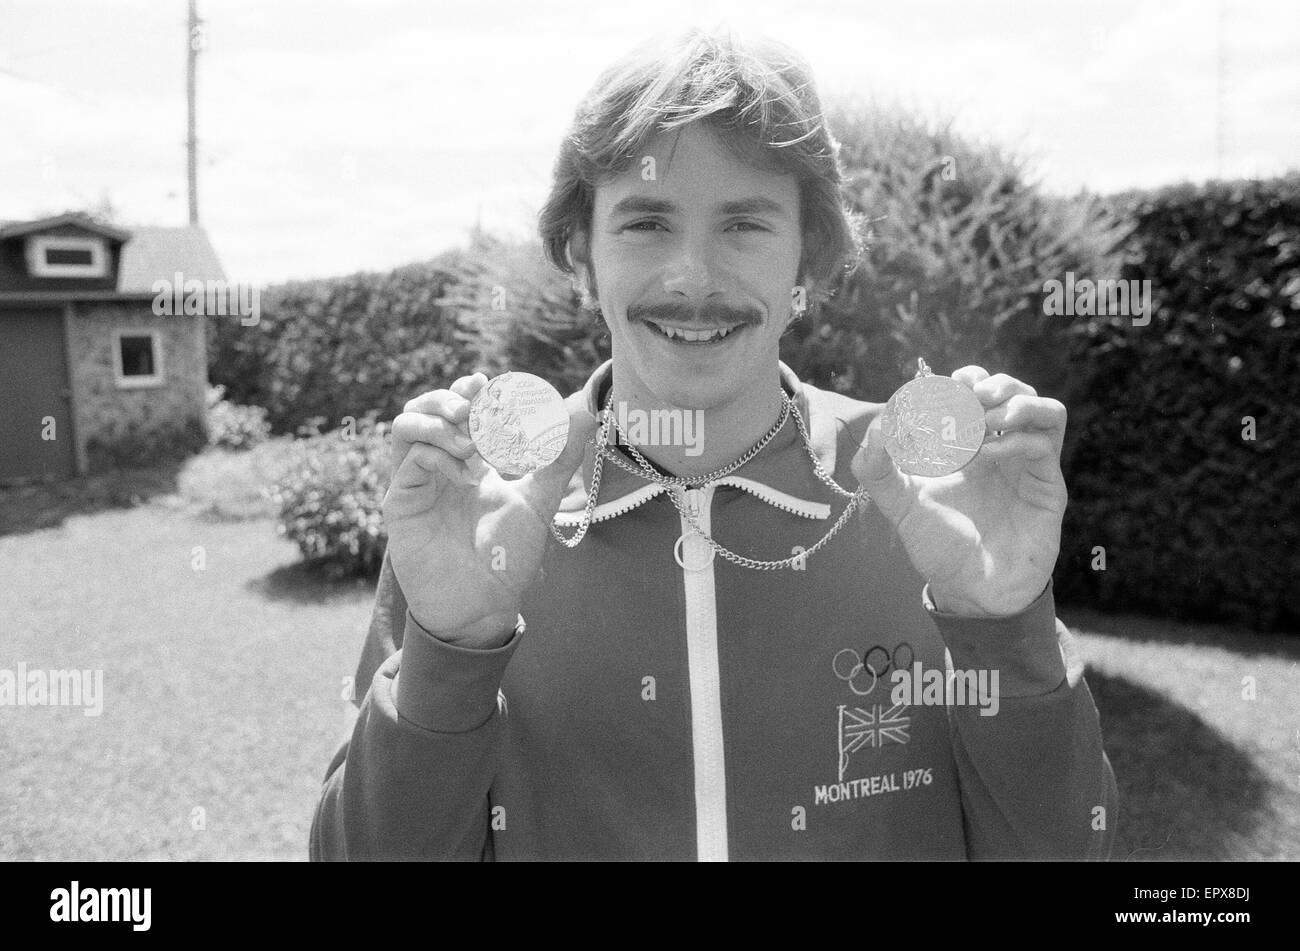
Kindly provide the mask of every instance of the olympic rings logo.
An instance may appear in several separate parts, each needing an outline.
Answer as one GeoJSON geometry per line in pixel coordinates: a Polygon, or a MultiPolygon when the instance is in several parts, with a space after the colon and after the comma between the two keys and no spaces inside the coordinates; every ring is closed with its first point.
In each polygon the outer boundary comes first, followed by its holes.
{"type": "Polygon", "coordinates": [[[879,678],[884,676],[891,670],[905,670],[911,667],[915,660],[914,649],[906,642],[900,642],[891,653],[884,647],[879,645],[872,646],[861,656],[852,648],[841,649],[833,658],[832,669],[838,679],[848,683],[850,689],[858,696],[867,696],[874,690],[879,678]],[[871,676],[870,686],[862,689],[862,678],[865,673],[871,676]]]}

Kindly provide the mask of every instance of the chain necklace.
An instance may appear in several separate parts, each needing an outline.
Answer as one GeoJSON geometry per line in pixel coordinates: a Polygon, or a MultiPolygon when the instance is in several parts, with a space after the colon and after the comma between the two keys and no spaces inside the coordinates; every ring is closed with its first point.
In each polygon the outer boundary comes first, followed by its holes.
{"type": "Polygon", "coordinates": [[[755,456],[780,432],[789,417],[793,402],[782,392],[782,411],[776,423],[753,447],[736,460],[706,475],[690,477],[672,477],[661,474],[647,461],[622,431],[611,411],[612,391],[604,412],[610,414],[610,418],[620,438],[627,446],[641,468],[637,469],[620,457],[617,452],[611,450],[601,453],[627,471],[648,478],[664,486],[678,486],[683,488],[693,485],[704,485],[719,480],[738,469],[755,456]]]}
{"type": "Polygon", "coordinates": [[[704,476],[688,477],[665,476],[656,470],[627,438],[612,413],[613,394],[612,386],[602,414],[603,420],[595,448],[597,452],[593,465],[592,484],[578,530],[571,538],[565,538],[552,522],[550,527],[555,538],[570,549],[576,547],[585,536],[591,523],[599,488],[603,460],[607,458],[624,470],[667,488],[670,500],[681,516],[715,553],[740,566],[758,570],[772,570],[795,567],[822,548],[840,530],[860,504],[870,500],[865,489],[852,492],[844,489],[826,472],[816,455],[803,420],[793,399],[782,391],[782,411],[776,423],[753,447],[736,460],[704,476]],[[792,414],[817,477],[840,496],[848,498],[849,502],[833,526],[814,546],[798,554],[780,560],[762,560],[740,555],[727,549],[712,538],[672,489],[698,485],[702,487],[721,479],[750,461],[779,433],[792,414]],[[639,469],[627,462],[615,451],[608,448],[608,433],[612,425],[639,465],[639,469]]]}

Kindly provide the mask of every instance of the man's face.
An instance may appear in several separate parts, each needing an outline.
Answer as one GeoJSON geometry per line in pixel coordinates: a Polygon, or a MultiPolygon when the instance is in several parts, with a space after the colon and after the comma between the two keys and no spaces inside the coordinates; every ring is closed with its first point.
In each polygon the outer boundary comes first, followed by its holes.
{"type": "Polygon", "coordinates": [[[711,128],[698,122],[651,140],[645,154],[625,172],[596,187],[590,250],[600,304],[611,334],[616,377],[628,378],[666,404],[705,410],[753,392],[756,385],[775,386],[779,339],[789,320],[801,249],[799,191],[794,175],[761,171],[738,159],[711,128]]]}

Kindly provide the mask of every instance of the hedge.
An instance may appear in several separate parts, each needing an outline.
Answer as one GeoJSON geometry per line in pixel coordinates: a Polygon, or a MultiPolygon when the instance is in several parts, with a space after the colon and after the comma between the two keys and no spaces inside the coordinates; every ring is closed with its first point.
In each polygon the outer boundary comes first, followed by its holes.
{"type": "Polygon", "coordinates": [[[1124,277],[1151,281],[1157,308],[1148,326],[1114,318],[1075,319],[1071,353],[1079,382],[1072,402],[1065,468],[1071,495],[1056,583],[1058,593],[1109,608],[1141,608],[1179,617],[1233,619],[1265,630],[1300,626],[1300,450],[1300,221],[1300,174],[1278,179],[1175,186],[1149,194],[1129,193],[1111,198],[1112,206],[1137,220],[1124,277]]]}
{"type": "Polygon", "coordinates": [[[1043,275],[1067,271],[1108,272],[1121,265],[1117,250],[1129,227],[1095,200],[1084,197],[1068,200],[1045,196],[1027,174],[1023,161],[993,145],[972,142],[945,125],[930,124],[905,114],[844,107],[831,115],[849,180],[847,191],[850,207],[871,222],[867,253],[860,267],[840,281],[831,300],[799,324],[783,341],[782,358],[811,383],[864,399],[882,401],[914,374],[918,356],[945,375],[972,362],[1029,380],[1043,393],[1060,393],[1069,377],[1065,326],[1044,318],[1039,307],[1043,275]]]}
{"type": "Polygon", "coordinates": [[[226,398],[235,404],[263,406],[275,433],[290,433],[313,421],[328,429],[344,425],[348,416],[357,421],[369,413],[390,420],[413,395],[443,385],[466,372],[473,360],[461,343],[455,317],[439,301],[459,270],[462,252],[455,251],[427,263],[409,265],[387,273],[359,273],[336,279],[293,282],[268,288],[262,296],[260,322],[247,327],[238,321],[208,321],[210,382],[226,386],[226,398]]]}
{"type": "MultiPolygon", "coordinates": [[[[940,373],[970,362],[1011,373],[1065,402],[1071,413],[1063,462],[1071,495],[1056,575],[1058,598],[1187,617],[1233,619],[1268,629],[1300,623],[1297,496],[1288,491],[1300,476],[1300,353],[1300,175],[1267,182],[1218,183],[1115,196],[1045,196],[1013,156],[901,115],[842,112],[832,120],[850,173],[849,204],[873,221],[866,261],[838,284],[832,297],[782,340],[782,357],[807,381],[860,398],[881,401],[910,376],[919,355],[940,373]],[[1149,326],[1135,326],[1130,318],[1047,316],[1043,282],[1072,272],[1081,279],[1151,280],[1156,310],[1149,326]],[[1255,439],[1242,438],[1252,419],[1255,439]]],[[[226,321],[213,345],[214,376],[235,402],[265,405],[278,432],[317,416],[333,427],[346,415],[392,418],[411,395],[477,368],[529,370],[570,392],[610,350],[605,327],[579,308],[569,281],[546,266],[535,243],[508,244],[480,234],[469,248],[391,273],[287,285],[265,294],[261,332],[226,321]]],[[[374,548],[316,521],[329,518],[356,477],[374,489],[372,502],[348,501],[348,524],[369,535],[383,488],[370,465],[352,461],[303,474],[286,514],[306,551],[325,552],[317,540],[338,535],[360,565],[375,564],[374,548]],[[310,480],[333,480],[313,496],[310,480]]]]}
{"type": "Polygon", "coordinates": [[[440,303],[457,315],[459,337],[473,366],[493,375],[511,369],[526,370],[545,379],[565,394],[582,387],[594,368],[610,356],[610,337],[600,317],[582,309],[572,283],[545,260],[539,242],[510,243],[480,233],[454,268],[455,281],[440,303]]]}

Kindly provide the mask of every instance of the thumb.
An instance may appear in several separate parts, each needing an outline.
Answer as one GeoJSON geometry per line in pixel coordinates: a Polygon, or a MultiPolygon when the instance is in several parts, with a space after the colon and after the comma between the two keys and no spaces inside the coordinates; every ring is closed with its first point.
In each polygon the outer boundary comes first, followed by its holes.
{"type": "Polygon", "coordinates": [[[853,461],[851,467],[860,484],[870,495],[877,507],[896,525],[909,508],[911,495],[906,477],[897,467],[886,449],[879,416],[868,427],[865,439],[853,461]]]}
{"type": "Polygon", "coordinates": [[[527,477],[529,483],[525,491],[536,501],[545,501],[545,507],[552,510],[557,506],[575,471],[582,464],[588,445],[588,441],[598,428],[598,421],[585,407],[570,412],[569,427],[565,446],[560,455],[551,463],[527,477]]]}

